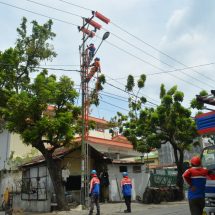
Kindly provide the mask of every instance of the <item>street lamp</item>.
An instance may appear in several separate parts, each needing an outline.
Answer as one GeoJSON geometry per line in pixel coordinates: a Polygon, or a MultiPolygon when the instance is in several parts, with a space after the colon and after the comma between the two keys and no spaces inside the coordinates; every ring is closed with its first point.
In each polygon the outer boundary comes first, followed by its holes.
{"type": "Polygon", "coordinates": [[[111,32],[105,32],[103,35],[102,40],[99,45],[94,55],[95,56],[103,42],[105,40],[109,37],[110,33],[111,32]]]}
{"type": "Polygon", "coordinates": [[[102,38],[102,41],[106,40],[109,36],[110,34],[110,32],[105,32],[102,38]]]}

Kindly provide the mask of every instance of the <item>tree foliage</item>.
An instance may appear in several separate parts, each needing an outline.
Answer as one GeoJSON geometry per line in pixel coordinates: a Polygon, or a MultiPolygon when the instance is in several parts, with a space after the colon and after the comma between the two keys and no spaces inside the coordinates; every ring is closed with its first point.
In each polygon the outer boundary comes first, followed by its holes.
{"type": "Polygon", "coordinates": [[[44,71],[38,75],[33,83],[28,85],[28,91],[23,91],[10,97],[7,103],[7,107],[3,112],[7,123],[7,127],[11,132],[15,132],[20,134],[26,144],[29,144],[39,149],[43,154],[46,149],[45,144],[49,145],[48,149],[53,151],[57,148],[67,145],[75,135],[77,129],[76,128],[78,117],[80,113],[80,108],[76,107],[74,104],[75,99],[78,95],[74,88],[74,84],[68,77],[62,76],[58,82],[55,76],[53,75],[48,76],[46,71],[44,71]]]}
{"type": "MultiPolygon", "coordinates": [[[[170,143],[173,148],[175,158],[175,162],[178,168],[178,186],[182,189],[183,182],[182,180],[184,151],[190,148],[193,144],[197,134],[195,123],[191,116],[191,111],[182,105],[184,97],[184,92],[178,91],[177,86],[174,86],[167,91],[162,83],[160,90],[160,104],[153,108],[148,108],[144,106],[146,99],[144,100],[137,96],[130,96],[129,101],[129,113],[125,116],[120,113],[110,121],[113,128],[119,127],[120,131],[131,141],[136,149],[142,152],[150,152],[154,148],[160,148],[162,144],[170,143]]],[[[134,83],[130,81],[133,80],[129,75],[127,87],[131,91],[133,91],[134,83]]],[[[139,91],[144,85],[145,81],[144,76],[141,77],[141,85],[139,79],[138,81],[139,91]]]]}
{"type": "MultiPolygon", "coordinates": [[[[200,102],[198,99],[198,97],[197,97],[193,99],[192,99],[191,103],[191,107],[194,108],[199,109],[197,110],[202,110],[204,107],[204,103],[200,102]]],[[[199,93],[199,96],[207,96],[208,95],[207,91],[203,90],[199,93]]]]}

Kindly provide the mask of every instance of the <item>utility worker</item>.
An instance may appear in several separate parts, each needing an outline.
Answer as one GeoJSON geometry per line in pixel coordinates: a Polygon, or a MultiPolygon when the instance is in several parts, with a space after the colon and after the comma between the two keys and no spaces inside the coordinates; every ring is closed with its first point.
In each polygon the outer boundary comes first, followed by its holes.
{"type": "Polygon", "coordinates": [[[96,48],[95,47],[93,43],[91,43],[87,48],[87,49],[89,52],[88,51],[89,59],[89,64],[91,62],[94,56],[96,48]]]}
{"type": "Polygon", "coordinates": [[[90,66],[93,68],[91,68],[89,73],[88,73],[86,78],[86,82],[89,82],[92,77],[93,77],[96,72],[101,72],[100,61],[100,57],[99,59],[98,57],[94,59],[94,63],[90,66]]]}
{"type": "Polygon", "coordinates": [[[90,182],[90,188],[89,192],[90,200],[90,208],[89,215],[92,215],[93,213],[94,208],[94,204],[96,205],[97,209],[97,214],[95,215],[100,215],[99,197],[100,193],[100,181],[98,177],[97,178],[97,174],[96,170],[92,170],[91,172],[91,176],[92,178],[90,182]]]}
{"type": "Polygon", "coordinates": [[[125,205],[126,203],[127,210],[124,210],[124,213],[131,213],[131,202],[132,188],[132,184],[131,180],[128,176],[128,173],[127,172],[123,172],[123,179],[121,181],[121,187],[123,195],[125,200],[125,205]]]}
{"type": "Polygon", "coordinates": [[[208,170],[202,167],[201,166],[201,161],[199,157],[198,156],[194,156],[191,160],[191,165],[192,167],[185,171],[183,175],[184,180],[189,186],[188,194],[188,198],[191,215],[202,215],[205,204],[205,192],[206,178],[208,174],[208,170]]]}

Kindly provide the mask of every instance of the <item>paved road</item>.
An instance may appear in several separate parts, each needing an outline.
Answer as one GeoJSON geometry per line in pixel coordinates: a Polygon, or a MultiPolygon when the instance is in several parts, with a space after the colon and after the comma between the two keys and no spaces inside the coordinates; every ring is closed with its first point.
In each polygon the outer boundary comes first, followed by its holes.
{"type": "MultiPolygon", "coordinates": [[[[170,203],[163,203],[159,205],[149,205],[134,203],[132,205],[132,215],[190,215],[188,206],[187,202],[174,202],[170,203]]],[[[117,215],[124,214],[123,210],[124,211],[125,207],[124,203],[117,203],[113,204],[107,203],[109,204],[101,204],[101,215],[117,215]]],[[[89,211],[81,211],[77,209],[65,212],[66,211],[47,213],[24,213],[27,215],[87,215],[89,211]]],[[[4,213],[0,211],[0,215],[4,215],[4,213]]],[[[22,214],[18,214],[16,215],[20,215],[22,214]]]]}

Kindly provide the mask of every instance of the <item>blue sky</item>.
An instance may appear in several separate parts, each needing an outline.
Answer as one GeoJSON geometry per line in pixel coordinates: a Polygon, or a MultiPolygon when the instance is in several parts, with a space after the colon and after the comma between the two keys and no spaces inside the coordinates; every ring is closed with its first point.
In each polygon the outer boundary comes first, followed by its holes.
{"type": "MultiPolygon", "coordinates": [[[[108,30],[112,33],[107,41],[124,50],[117,49],[104,41],[97,55],[101,60],[102,71],[106,76],[108,82],[118,87],[123,89],[126,82],[125,78],[129,74],[136,76],[144,73],[148,75],[145,87],[141,93],[145,95],[150,102],[157,104],[159,103],[159,92],[160,84],[164,83],[168,88],[176,84],[185,94],[185,100],[184,104],[188,106],[191,99],[203,89],[210,91],[214,85],[215,78],[214,71],[215,65],[205,66],[174,72],[168,74],[150,75],[154,73],[166,71],[215,62],[215,53],[214,49],[215,45],[214,34],[215,10],[215,1],[211,0],[202,1],[198,0],[129,0],[122,1],[110,0],[63,0],[32,0],[35,2],[43,4],[86,17],[92,16],[90,10],[99,11],[112,20],[109,25],[100,22],[104,28],[108,30]],[[116,25],[122,28],[139,39],[133,37],[120,30],[116,25]],[[91,10],[82,9],[67,3],[77,4],[91,10]],[[126,43],[114,36],[114,34],[128,42],[126,43]]],[[[58,66],[58,68],[73,69],[79,69],[79,55],[78,48],[81,42],[81,35],[75,26],[60,22],[54,20],[53,30],[57,35],[53,42],[52,42],[58,55],[52,62],[43,62],[42,65],[77,65],[75,66],[58,66]]],[[[19,25],[23,16],[27,17],[28,21],[36,20],[40,23],[44,23],[48,18],[43,17],[15,8],[0,4],[0,22],[1,28],[0,51],[14,45],[17,36],[16,29],[19,25]]],[[[109,119],[118,111],[126,113],[127,105],[125,101],[128,96],[127,94],[106,84],[102,98],[101,104],[99,108],[91,107],[92,115],[109,119]],[[119,98],[117,99],[111,98],[110,96],[119,98]],[[108,93],[115,94],[116,96],[108,94],[108,93]]],[[[74,16],[45,7],[41,6],[29,1],[23,0],[1,0],[1,2],[13,5],[28,10],[78,25],[81,25],[82,21],[80,17],[74,16]]],[[[62,75],[67,75],[75,81],[76,85],[80,85],[80,78],[77,72],[49,71],[59,76],[62,75]]],[[[89,41],[94,43],[98,46],[100,39],[96,37],[89,41]]],[[[101,38],[105,31],[103,29],[96,34],[101,38]]],[[[147,106],[151,106],[151,103],[147,103],[147,106]]]]}

